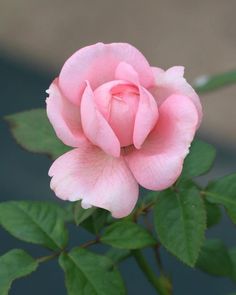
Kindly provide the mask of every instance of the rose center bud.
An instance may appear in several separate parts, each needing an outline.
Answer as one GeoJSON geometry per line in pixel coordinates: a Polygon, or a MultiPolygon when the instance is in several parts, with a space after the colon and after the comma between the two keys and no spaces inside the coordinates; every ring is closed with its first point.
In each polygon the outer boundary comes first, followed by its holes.
{"type": "Polygon", "coordinates": [[[104,84],[97,88],[94,93],[95,95],[95,100],[98,108],[105,118],[110,125],[120,142],[121,147],[128,146],[133,144],[133,134],[135,118],[138,106],[139,100],[139,92],[137,87],[125,81],[113,81],[104,84]]]}

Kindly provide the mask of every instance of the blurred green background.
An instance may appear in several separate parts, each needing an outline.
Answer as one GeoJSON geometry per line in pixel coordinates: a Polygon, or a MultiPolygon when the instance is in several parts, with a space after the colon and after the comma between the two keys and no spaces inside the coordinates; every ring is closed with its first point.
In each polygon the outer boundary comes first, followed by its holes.
{"type": "MultiPolygon", "coordinates": [[[[0,4],[0,67],[1,103],[0,112],[1,116],[27,109],[45,106],[45,91],[58,72],[67,57],[80,47],[100,41],[105,42],[128,42],[140,49],[152,64],[165,68],[175,65],[185,65],[186,75],[190,81],[203,74],[211,74],[236,69],[236,21],[235,17],[236,1],[207,0],[203,1],[183,0],[150,1],[132,0],[124,1],[104,0],[70,1],[2,0],[0,4]]],[[[27,153],[15,144],[5,123],[0,120],[0,200],[21,199],[56,199],[49,187],[49,179],[47,172],[51,162],[46,157],[27,153]]],[[[236,170],[236,118],[235,114],[236,104],[236,85],[202,96],[205,117],[198,136],[216,145],[218,152],[216,165],[209,177],[225,175],[236,170]]],[[[224,295],[236,289],[228,279],[214,278],[195,270],[190,270],[170,256],[163,250],[164,262],[174,279],[175,295],[192,295],[205,294],[224,295]]],[[[18,281],[13,285],[10,295],[29,294],[49,294],[66,295],[63,281],[63,273],[57,266],[57,262],[48,262],[29,278],[18,281]]],[[[130,260],[122,264],[121,268],[130,294],[156,294],[136,266],[134,261],[130,260]]],[[[28,249],[36,258],[45,252],[37,246],[27,245],[12,238],[0,229],[0,254],[17,247],[28,249]]],[[[229,245],[236,245],[236,231],[225,216],[222,224],[211,230],[208,234],[212,237],[220,237],[229,245]]],[[[78,243],[86,238],[86,232],[77,232],[72,226],[70,229],[72,244],[78,243]]],[[[151,254],[146,252],[149,261],[154,264],[151,254]]]]}

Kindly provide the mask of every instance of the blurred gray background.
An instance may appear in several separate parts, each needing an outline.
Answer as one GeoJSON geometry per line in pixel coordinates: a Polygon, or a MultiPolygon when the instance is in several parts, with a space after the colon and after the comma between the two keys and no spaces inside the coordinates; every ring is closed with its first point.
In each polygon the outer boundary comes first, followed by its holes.
{"type": "MultiPolygon", "coordinates": [[[[0,0],[0,72],[1,100],[0,116],[15,112],[36,107],[44,107],[45,90],[57,74],[65,60],[78,48],[101,41],[106,43],[113,42],[128,42],[140,49],[152,65],[166,68],[176,65],[184,65],[186,69],[186,76],[190,82],[199,76],[205,74],[213,74],[236,69],[236,0],[207,0],[203,1],[185,0],[132,0],[108,1],[80,0],[74,1],[50,0],[0,0]]],[[[55,196],[50,192],[47,171],[51,163],[43,156],[29,154],[18,147],[12,139],[4,122],[0,120],[0,196],[2,200],[15,199],[51,199],[55,196]]],[[[236,159],[235,155],[236,143],[236,84],[201,97],[204,110],[204,119],[198,135],[217,146],[218,156],[216,164],[210,176],[220,176],[236,170],[236,159]]],[[[204,294],[225,295],[236,289],[229,280],[212,278],[195,270],[189,270],[163,251],[164,261],[172,274],[175,286],[175,295],[190,295],[204,294]]],[[[15,282],[10,295],[33,294],[49,294],[66,295],[63,285],[63,274],[56,266],[56,262],[50,262],[40,268],[38,272],[33,274],[31,279],[15,282]]],[[[134,268],[133,260],[121,265],[130,294],[155,294],[139,271],[134,268]]],[[[30,246],[15,240],[1,230],[0,235],[0,255],[11,248],[22,247],[29,250],[35,257],[42,254],[36,246],[30,246]]],[[[228,245],[236,245],[235,231],[226,217],[223,224],[208,233],[212,237],[222,237],[228,245]]],[[[80,237],[75,229],[71,227],[71,239],[75,243],[87,237],[82,232],[80,237]]],[[[151,254],[147,253],[148,259],[152,260],[151,254]]]]}

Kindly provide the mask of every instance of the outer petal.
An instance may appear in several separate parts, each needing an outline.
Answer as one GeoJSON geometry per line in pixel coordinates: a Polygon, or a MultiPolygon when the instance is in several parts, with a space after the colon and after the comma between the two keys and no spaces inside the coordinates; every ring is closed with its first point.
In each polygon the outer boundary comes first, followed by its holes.
{"type": "Polygon", "coordinates": [[[152,70],[155,78],[158,76],[156,75],[163,74],[165,71],[164,70],[158,67],[152,67],[152,70]]]}
{"type": "Polygon", "coordinates": [[[84,92],[81,103],[81,117],[83,129],[88,139],[94,144],[98,146],[102,149],[107,153],[115,157],[119,157],[120,153],[120,144],[118,139],[112,129],[108,123],[96,107],[95,102],[94,94],[92,90],[88,84],[84,92]]]}
{"type": "Polygon", "coordinates": [[[178,95],[172,95],[163,102],[159,109],[159,119],[155,128],[145,142],[141,150],[134,150],[127,153],[126,158],[128,164],[132,172],[139,184],[148,189],[155,190],[162,190],[172,185],[179,176],[182,170],[183,161],[189,150],[189,147],[193,139],[197,125],[198,119],[198,115],[195,107],[191,100],[187,97],[178,95]]]}
{"type": "Polygon", "coordinates": [[[176,94],[182,95],[186,96],[190,98],[194,104],[198,112],[199,117],[198,124],[198,128],[200,124],[202,119],[202,108],[200,100],[198,96],[192,87],[187,82],[185,78],[183,77],[184,73],[184,67],[180,66],[176,66],[171,68],[166,71],[162,71],[158,68],[153,68],[153,72],[155,76],[156,86],[149,89],[154,96],[157,100],[158,104],[161,104],[165,99],[171,95],[176,94]]]}
{"type": "Polygon", "coordinates": [[[138,109],[137,112],[135,120],[133,137],[133,141],[136,148],[140,149],[143,143],[150,132],[156,124],[158,117],[158,109],[157,104],[155,100],[151,94],[145,89],[141,87],[139,87],[140,96],[138,109]]]}
{"type": "Polygon", "coordinates": [[[62,69],[59,78],[59,84],[65,95],[74,103],[79,104],[83,91],[86,87],[85,80],[90,82],[92,89],[95,89],[102,84],[115,79],[115,70],[120,62],[125,62],[131,65],[138,74],[139,75],[140,83],[147,88],[154,84],[154,77],[150,66],[144,56],[134,47],[129,44],[123,43],[115,43],[109,44],[97,43],[97,44],[85,47],[79,50],[75,53],[67,60],[62,69]]]}
{"type": "Polygon", "coordinates": [[[51,187],[60,199],[74,201],[82,199],[82,206],[86,208],[93,206],[100,207],[111,211],[114,217],[119,218],[126,216],[131,213],[137,201],[138,195],[138,185],[137,183],[122,157],[116,158],[109,156],[95,146],[90,146],[79,149],[75,149],[61,156],[54,162],[49,171],[49,175],[53,177],[51,181],[51,187]]]}
{"type": "Polygon", "coordinates": [[[82,128],[80,114],[80,109],[65,98],[61,93],[59,89],[57,83],[56,79],[50,86],[48,91],[49,96],[46,100],[47,106],[47,114],[50,121],[53,126],[55,131],[57,135],[65,144],[73,147],[77,147],[86,142],[87,140],[84,135],[82,128]]]}

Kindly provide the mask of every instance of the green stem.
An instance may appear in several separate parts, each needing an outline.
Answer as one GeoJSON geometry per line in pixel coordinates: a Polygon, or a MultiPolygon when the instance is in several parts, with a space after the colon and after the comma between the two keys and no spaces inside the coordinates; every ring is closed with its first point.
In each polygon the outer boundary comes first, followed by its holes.
{"type": "Polygon", "coordinates": [[[140,250],[133,250],[132,253],[137,263],[145,275],[148,280],[153,286],[155,288],[159,295],[171,295],[170,290],[165,287],[161,278],[157,277],[156,275],[150,267],[147,262],[145,258],[140,250]]]}
{"type": "MultiPolygon", "coordinates": [[[[59,256],[64,250],[64,249],[58,252],[52,253],[51,255],[39,257],[37,260],[38,263],[41,263],[49,261],[59,256]]],[[[86,248],[97,243],[99,243],[99,237],[95,238],[97,239],[91,240],[90,241],[83,243],[85,244],[81,244],[80,247],[85,248],[86,248]]]]}
{"type": "MultiPolygon", "coordinates": [[[[157,244],[152,247],[156,261],[161,274],[164,274],[164,271],[160,255],[159,251],[160,245],[159,241],[157,244]]],[[[152,233],[152,226],[148,221],[148,214],[146,214],[143,219],[147,229],[150,233],[151,235],[152,233]]]]}
{"type": "Polygon", "coordinates": [[[145,204],[145,205],[141,207],[136,209],[136,210],[133,214],[133,218],[132,218],[134,222],[136,222],[140,215],[145,214],[147,214],[149,211],[155,204],[155,202],[151,202],[147,204],[145,204]]]}
{"type": "Polygon", "coordinates": [[[161,244],[155,244],[157,245],[153,246],[153,249],[157,264],[158,267],[161,274],[164,274],[164,270],[161,259],[159,251],[160,245],[161,244]]]}
{"type": "Polygon", "coordinates": [[[86,248],[95,244],[99,243],[100,237],[96,237],[96,239],[88,241],[80,245],[81,248],[86,248]]]}
{"type": "Polygon", "coordinates": [[[61,250],[60,252],[56,252],[50,255],[41,257],[36,260],[39,264],[40,263],[46,262],[53,259],[57,257],[61,254],[61,250]]]}

